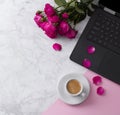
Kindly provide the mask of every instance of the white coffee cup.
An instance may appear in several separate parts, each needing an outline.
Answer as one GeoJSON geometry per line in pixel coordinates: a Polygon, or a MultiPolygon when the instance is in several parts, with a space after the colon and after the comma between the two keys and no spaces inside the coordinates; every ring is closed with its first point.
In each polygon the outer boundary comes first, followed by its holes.
{"type": "Polygon", "coordinates": [[[83,91],[83,86],[81,82],[78,80],[73,78],[68,80],[67,81],[65,85],[66,91],[67,94],[72,96],[76,96],[80,95],[83,91]]]}

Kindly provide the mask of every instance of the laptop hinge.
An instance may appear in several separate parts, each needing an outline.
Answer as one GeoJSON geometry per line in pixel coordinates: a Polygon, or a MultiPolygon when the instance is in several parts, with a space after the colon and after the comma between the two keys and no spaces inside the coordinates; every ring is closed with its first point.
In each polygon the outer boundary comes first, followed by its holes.
{"type": "Polygon", "coordinates": [[[99,4],[99,6],[101,9],[105,9],[103,10],[105,11],[114,15],[115,15],[116,12],[106,7],[101,4],[99,4]]]}
{"type": "Polygon", "coordinates": [[[105,11],[114,15],[116,14],[116,12],[106,7],[104,7],[104,11],[105,11]]]}

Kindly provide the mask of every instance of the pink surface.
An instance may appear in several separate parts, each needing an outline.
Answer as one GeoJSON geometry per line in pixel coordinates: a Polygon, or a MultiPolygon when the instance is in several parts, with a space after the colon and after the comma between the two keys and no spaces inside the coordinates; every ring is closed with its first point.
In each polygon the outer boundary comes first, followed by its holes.
{"type": "Polygon", "coordinates": [[[111,81],[104,78],[102,78],[102,84],[101,84],[97,86],[92,83],[92,79],[96,74],[90,71],[88,71],[85,73],[85,77],[87,77],[90,82],[91,88],[90,94],[86,101],[83,102],[83,103],[76,106],[73,106],[65,104],[65,103],[58,99],[52,106],[48,108],[49,109],[42,114],[43,115],[120,115],[120,85],[118,85],[112,82],[111,81]],[[105,94],[101,96],[97,95],[96,90],[98,86],[100,86],[104,87],[105,91],[105,94]]]}

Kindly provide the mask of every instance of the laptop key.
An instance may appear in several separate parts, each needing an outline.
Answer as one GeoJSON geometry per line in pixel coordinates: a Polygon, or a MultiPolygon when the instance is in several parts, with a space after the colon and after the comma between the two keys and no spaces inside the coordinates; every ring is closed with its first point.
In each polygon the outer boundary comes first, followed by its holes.
{"type": "Polygon", "coordinates": [[[120,21],[118,22],[110,18],[109,16],[100,14],[93,25],[91,28],[91,29],[87,36],[87,39],[100,45],[108,49],[112,50],[112,51],[120,54],[120,21]]]}

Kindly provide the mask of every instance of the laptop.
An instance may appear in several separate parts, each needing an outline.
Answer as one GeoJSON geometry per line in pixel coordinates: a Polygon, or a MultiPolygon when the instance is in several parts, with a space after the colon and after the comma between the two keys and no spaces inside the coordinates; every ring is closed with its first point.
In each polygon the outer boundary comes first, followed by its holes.
{"type": "Polygon", "coordinates": [[[75,62],[97,73],[114,82],[120,85],[120,8],[118,5],[119,0],[100,0],[97,7],[92,15],[78,41],[70,56],[70,59],[75,62]]]}

